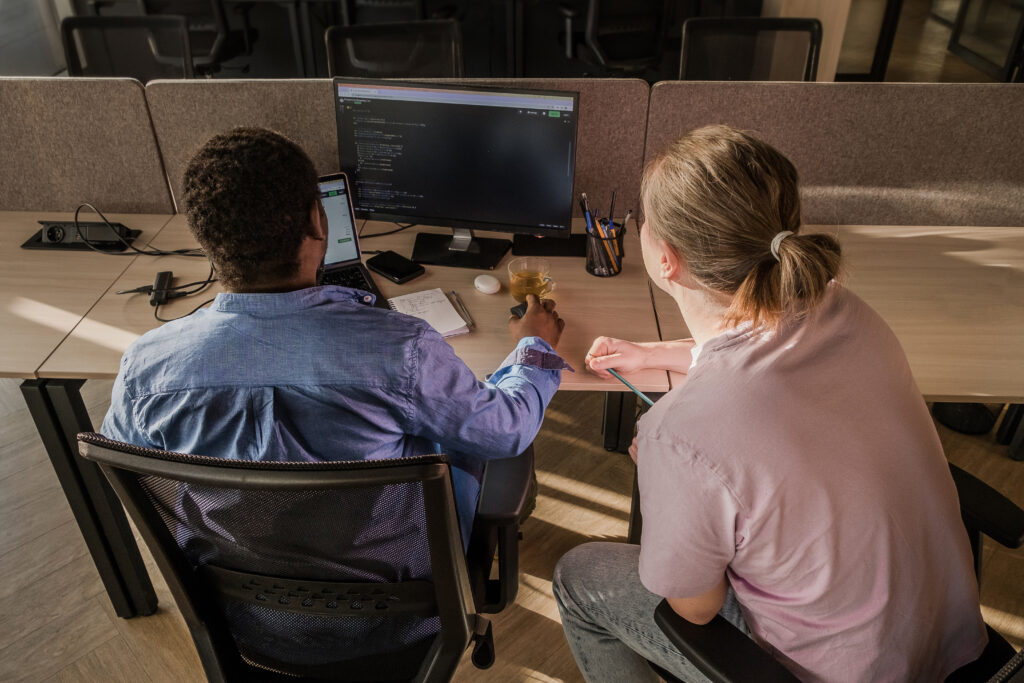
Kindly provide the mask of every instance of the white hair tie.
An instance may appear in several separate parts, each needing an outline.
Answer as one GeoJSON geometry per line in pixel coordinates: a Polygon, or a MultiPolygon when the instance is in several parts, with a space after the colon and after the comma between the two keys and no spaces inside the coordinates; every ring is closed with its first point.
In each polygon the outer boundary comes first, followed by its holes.
{"type": "Polygon", "coordinates": [[[776,260],[780,262],[779,248],[783,240],[789,236],[795,234],[793,231],[781,231],[775,235],[771,243],[770,248],[771,253],[776,260]]]}

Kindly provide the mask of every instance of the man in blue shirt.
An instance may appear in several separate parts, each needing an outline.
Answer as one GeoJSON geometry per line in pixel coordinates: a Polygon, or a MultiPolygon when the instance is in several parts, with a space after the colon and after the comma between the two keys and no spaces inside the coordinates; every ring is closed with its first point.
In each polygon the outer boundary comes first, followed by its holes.
{"type": "Polygon", "coordinates": [[[463,533],[469,535],[484,460],[516,456],[530,445],[541,425],[544,410],[557,389],[565,363],[553,352],[565,323],[556,314],[553,301],[532,299],[525,315],[508,323],[516,346],[486,382],[478,380],[442,337],[422,320],[368,305],[368,293],[337,286],[316,286],[317,272],[326,248],[326,220],[318,200],[316,170],[306,154],[287,138],[262,129],[238,129],[211,139],[186,168],[183,199],[190,229],[212,260],[228,293],[219,294],[210,308],[143,334],[124,354],[102,433],[111,438],[158,449],[246,460],[303,461],[394,458],[443,451],[453,459],[453,478],[463,533]]]}
{"type": "MultiPolygon", "coordinates": [[[[326,247],[326,218],[318,200],[317,173],[308,156],[289,139],[263,129],[237,129],[211,139],[191,160],[185,172],[183,201],[190,229],[211,259],[227,292],[218,295],[210,307],[142,335],[124,354],[102,433],[111,438],[157,449],[244,460],[305,461],[396,458],[435,452],[448,453],[464,540],[469,537],[485,460],[516,456],[531,445],[566,364],[554,351],[564,325],[551,302],[531,298],[525,315],[508,323],[515,346],[487,381],[479,381],[437,332],[420,319],[373,307],[372,294],[337,286],[315,286],[326,247]]],[[[205,502],[193,491],[185,493],[179,510],[199,510],[199,536],[177,539],[188,554],[208,560],[251,549],[239,540],[218,535],[217,515],[233,513],[230,501],[205,502]]],[[[391,522],[368,512],[359,522],[365,538],[391,522]]],[[[273,535],[274,513],[267,511],[251,542],[259,544],[273,535]]]]}

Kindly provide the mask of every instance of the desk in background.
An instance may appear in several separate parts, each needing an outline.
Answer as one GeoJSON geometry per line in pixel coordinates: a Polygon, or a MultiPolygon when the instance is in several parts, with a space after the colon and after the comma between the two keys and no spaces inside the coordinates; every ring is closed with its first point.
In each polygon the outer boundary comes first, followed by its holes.
{"type": "MultiPolygon", "coordinates": [[[[617,419],[612,423],[624,436],[632,422],[634,401],[623,385],[613,380],[603,380],[584,371],[583,359],[593,338],[601,334],[657,338],[657,325],[635,230],[626,235],[623,273],[612,278],[597,278],[586,273],[583,258],[552,258],[552,276],[558,284],[553,296],[567,325],[557,350],[577,371],[563,371],[562,390],[602,390],[612,397],[609,411],[627,418],[621,428],[617,419]]],[[[62,420],[54,429],[73,441],[77,432],[94,430],[78,392],[86,378],[115,378],[123,351],[139,335],[158,326],[146,295],[117,295],[113,292],[152,283],[157,271],[173,270],[176,283],[204,280],[209,272],[206,260],[176,256],[136,258],[39,369],[38,376],[62,386],[62,400],[73,408],[60,413],[62,420]],[[97,329],[109,330],[111,335],[102,341],[92,333],[97,329]]],[[[480,270],[427,266],[427,274],[401,286],[375,275],[378,286],[387,297],[437,287],[457,290],[473,317],[477,329],[468,334],[449,338],[448,342],[480,379],[495,369],[514,346],[507,330],[509,307],[516,303],[508,294],[507,256],[493,273],[504,285],[501,293],[486,296],[473,289],[473,280],[480,270]]],[[[182,214],[174,217],[152,243],[154,247],[166,250],[196,246],[182,214]]],[[[403,233],[362,241],[363,250],[392,249],[409,256],[417,229],[413,228],[403,233]]],[[[162,317],[171,319],[185,314],[220,290],[216,284],[199,296],[174,300],[159,309],[162,317]]],[[[662,393],[670,388],[666,372],[652,369],[627,376],[642,390],[662,393]]],[[[124,562],[117,566],[129,585],[150,585],[142,563],[124,562]]],[[[132,536],[115,534],[103,539],[110,548],[137,557],[138,549],[132,536]]],[[[392,224],[364,224],[364,236],[394,228],[392,224]]],[[[81,489],[64,488],[69,498],[81,495],[81,489]]],[[[151,613],[139,608],[134,613],[151,613]]],[[[118,610],[120,616],[134,616],[118,610]]]]}
{"type": "MultiPolygon", "coordinates": [[[[844,264],[840,280],[874,308],[893,329],[907,355],[916,383],[928,401],[1007,402],[1020,403],[1024,397],[1024,306],[1020,294],[1024,289],[1024,228],[1008,227],[865,226],[806,226],[805,231],[835,234],[842,244],[844,264]]],[[[665,293],[655,288],[654,301],[663,340],[689,337],[676,305],[665,293]]],[[[678,386],[683,376],[672,375],[672,384],[678,386]]]]}
{"type": "MultiPolygon", "coordinates": [[[[54,381],[36,379],[38,368],[73,329],[98,344],[119,344],[118,330],[100,325],[79,325],[82,319],[138,255],[114,256],[85,251],[21,250],[20,245],[39,229],[38,220],[70,220],[73,214],[44,212],[0,212],[0,251],[3,261],[0,271],[0,330],[0,376],[25,379],[21,386],[25,401],[117,614],[124,616],[153,613],[157,602],[121,505],[96,466],[77,457],[76,432],[67,427],[87,415],[78,392],[82,380],[54,381]]],[[[145,246],[168,222],[170,215],[138,215],[110,214],[109,219],[142,231],[135,246],[145,246]]]]}

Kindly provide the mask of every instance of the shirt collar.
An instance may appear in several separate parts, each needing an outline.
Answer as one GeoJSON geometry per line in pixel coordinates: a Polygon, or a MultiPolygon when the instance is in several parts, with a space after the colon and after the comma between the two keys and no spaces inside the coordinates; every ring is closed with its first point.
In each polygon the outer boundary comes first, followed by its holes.
{"type": "Polygon", "coordinates": [[[375,295],[361,290],[333,285],[325,285],[278,293],[218,293],[210,309],[222,312],[245,313],[266,313],[287,312],[306,309],[329,303],[354,303],[371,306],[375,303],[375,295]]]}

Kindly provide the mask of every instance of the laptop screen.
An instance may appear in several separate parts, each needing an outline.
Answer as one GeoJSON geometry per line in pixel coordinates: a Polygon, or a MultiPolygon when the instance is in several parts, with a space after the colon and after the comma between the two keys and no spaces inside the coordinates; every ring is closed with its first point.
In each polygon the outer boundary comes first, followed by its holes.
{"type": "Polygon", "coordinates": [[[352,214],[344,180],[339,179],[319,183],[320,199],[327,217],[328,225],[328,244],[323,265],[330,266],[338,263],[360,259],[356,238],[354,218],[352,214]]]}

